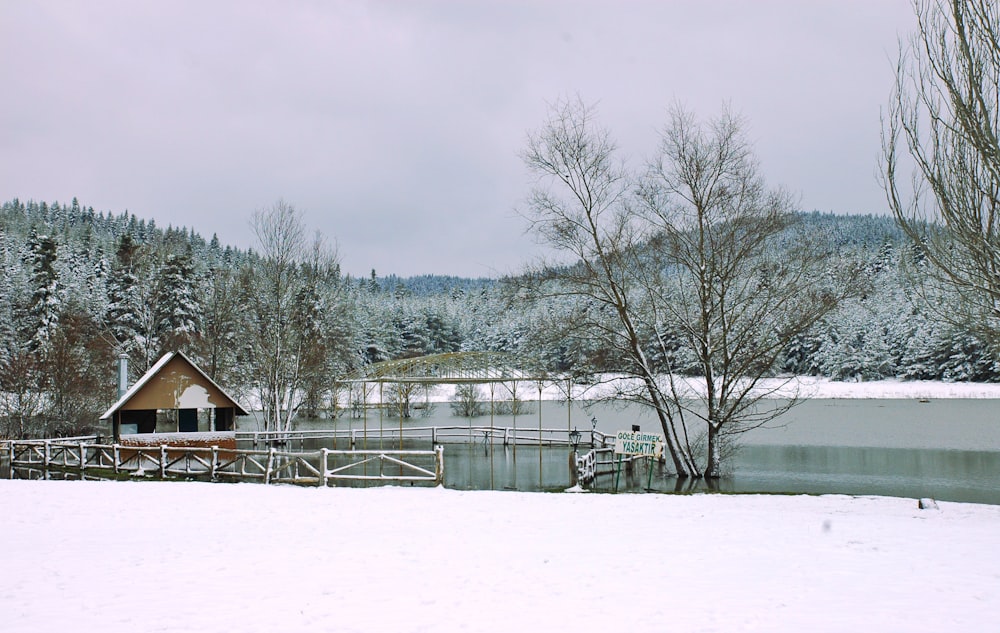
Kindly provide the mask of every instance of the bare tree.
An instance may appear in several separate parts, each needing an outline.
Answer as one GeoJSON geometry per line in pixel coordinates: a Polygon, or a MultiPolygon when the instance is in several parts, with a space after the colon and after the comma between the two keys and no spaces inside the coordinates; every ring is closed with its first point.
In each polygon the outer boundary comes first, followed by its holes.
{"type": "Polygon", "coordinates": [[[615,156],[616,147],[608,132],[596,123],[594,110],[578,100],[555,103],[548,122],[538,132],[529,136],[523,160],[539,180],[529,199],[531,229],[542,241],[577,260],[572,266],[547,266],[541,280],[550,282],[549,293],[565,293],[582,301],[582,307],[563,334],[592,336],[620,355],[625,373],[639,378],[645,390],[643,401],[656,411],[677,476],[700,476],[684,427],[677,424],[670,397],[661,390],[657,368],[647,352],[634,299],[642,294],[636,283],[643,283],[645,277],[631,267],[643,265],[637,258],[638,247],[654,235],[629,203],[634,184],[625,167],[615,156]]]}
{"type": "Polygon", "coordinates": [[[196,341],[197,356],[202,362],[210,378],[221,384],[229,385],[237,382],[232,375],[236,352],[234,344],[238,336],[240,327],[239,320],[240,302],[238,294],[238,278],[229,267],[220,266],[208,270],[204,284],[204,332],[196,341]]]}
{"type": "Polygon", "coordinates": [[[457,417],[478,417],[484,415],[488,410],[483,401],[483,396],[478,385],[474,384],[460,384],[455,386],[454,394],[451,398],[450,406],[453,415],[457,417]]]}
{"type": "Polygon", "coordinates": [[[44,407],[41,371],[37,355],[25,350],[18,350],[7,354],[0,368],[0,437],[16,439],[37,436],[44,436],[44,430],[39,423],[39,417],[44,407]]]}
{"type": "Polygon", "coordinates": [[[543,131],[530,137],[524,159],[541,181],[530,199],[532,228],[545,242],[576,258],[574,265],[547,268],[542,277],[552,292],[563,292],[579,300],[562,334],[596,340],[606,356],[602,360],[641,385],[636,388],[622,387],[617,396],[644,404],[656,411],[677,476],[720,476],[723,438],[763,424],[784,412],[796,399],[762,402],[771,393],[761,389],[761,379],[772,376],[778,359],[790,342],[832,309],[850,285],[834,286],[837,275],[804,235],[791,235],[796,218],[789,195],[765,188],[741,121],[727,113],[702,126],[688,113],[676,107],[662,136],[661,150],[644,178],[634,178],[614,156],[615,147],[608,133],[595,124],[593,109],[578,101],[558,103],[543,131]],[[693,390],[678,378],[675,363],[680,354],[691,360],[705,387],[693,390]],[[704,471],[696,460],[692,431],[707,431],[707,453],[704,471]],[[775,243],[784,235],[798,246],[775,243]]]}
{"type": "Polygon", "coordinates": [[[644,214],[657,233],[650,255],[657,278],[648,277],[641,285],[647,294],[643,312],[656,341],[666,341],[673,336],[686,346],[704,383],[703,390],[679,392],[673,378],[670,353],[663,353],[671,383],[670,392],[681,416],[691,416],[704,423],[707,430],[706,478],[721,476],[721,450],[726,438],[773,420],[796,403],[798,394],[792,377],[762,388],[762,378],[772,378],[780,358],[791,342],[836,307],[840,300],[855,290],[856,270],[849,266],[838,269],[831,253],[794,228],[800,220],[788,193],[766,187],[740,119],[727,111],[706,123],[699,123],[691,113],[675,106],[668,127],[662,132],[660,150],[642,187],[644,214]],[[787,396],[779,401],[771,397],[778,388],[787,396]]]}
{"type": "Polygon", "coordinates": [[[889,203],[898,221],[932,265],[926,271],[939,288],[950,291],[952,299],[936,312],[942,319],[974,331],[996,348],[1000,346],[1000,128],[1000,7],[992,0],[913,0],[919,28],[901,47],[889,110],[883,121],[883,145],[882,178],[889,203]]]}
{"type": "Polygon", "coordinates": [[[106,379],[114,362],[114,347],[101,336],[101,324],[78,306],[70,304],[62,311],[58,325],[39,360],[47,382],[46,414],[49,419],[48,436],[77,435],[93,432],[103,409],[116,398],[115,385],[106,379]]]}
{"type": "Polygon", "coordinates": [[[336,268],[336,254],[325,245],[319,234],[311,243],[307,238],[300,213],[291,205],[280,200],[272,206],[255,212],[251,224],[260,248],[259,259],[251,263],[241,276],[248,309],[250,341],[247,347],[252,382],[261,402],[266,428],[276,430],[288,430],[309,380],[314,377],[309,372],[323,371],[325,365],[318,356],[323,328],[316,326],[315,319],[321,319],[324,314],[311,311],[325,305],[315,295],[323,291],[306,283],[310,277],[301,270],[301,265],[316,271],[336,268]]]}

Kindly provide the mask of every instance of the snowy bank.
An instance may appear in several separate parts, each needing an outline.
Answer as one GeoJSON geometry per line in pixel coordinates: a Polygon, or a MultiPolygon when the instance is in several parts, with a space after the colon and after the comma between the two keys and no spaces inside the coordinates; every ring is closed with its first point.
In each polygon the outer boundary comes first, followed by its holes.
{"type": "Polygon", "coordinates": [[[958,382],[884,380],[865,382],[843,382],[814,377],[800,377],[796,379],[801,387],[800,396],[819,399],[1000,399],[1000,383],[980,383],[958,382]]]}
{"type": "MultiPolygon", "coordinates": [[[[793,397],[813,399],[1000,399],[1000,383],[950,383],[938,381],[905,381],[893,379],[864,382],[843,382],[821,377],[798,376],[794,377],[766,379],[758,382],[757,390],[768,398],[786,398],[793,397]]],[[[615,384],[636,384],[635,381],[616,380],[611,377],[604,377],[601,383],[590,389],[579,386],[574,387],[574,397],[581,398],[596,397],[614,392],[615,384]]],[[[680,393],[692,395],[702,394],[706,391],[704,381],[698,378],[676,378],[680,393]]],[[[565,398],[565,391],[556,388],[545,391],[552,398],[565,398]]]]}
{"type": "MultiPolygon", "coordinates": [[[[1000,399],[1000,383],[943,382],[939,381],[907,381],[892,379],[864,382],[843,382],[821,377],[800,376],[796,377],[767,379],[758,383],[758,390],[768,398],[843,399],[1000,399]]],[[[639,381],[610,375],[596,377],[594,385],[576,384],[572,385],[572,399],[577,400],[593,400],[615,396],[616,392],[644,389],[639,381]]],[[[455,385],[434,385],[414,396],[414,401],[448,402],[455,392],[455,385]]],[[[565,381],[542,384],[541,400],[566,400],[568,387],[565,381]]],[[[705,392],[704,380],[688,377],[675,379],[680,393],[695,396],[705,392]]],[[[520,382],[517,387],[518,397],[524,400],[539,400],[539,392],[535,382],[520,382]]],[[[498,400],[509,400],[513,389],[511,384],[497,383],[493,396],[498,400]]],[[[489,400],[489,388],[482,385],[480,397],[489,400]]],[[[369,402],[375,402],[378,397],[369,397],[369,402]]]]}
{"type": "Polygon", "coordinates": [[[913,499],[785,496],[547,494],[390,488],[364,489],[313,489],[245,484],[0,481],[0,530],[7,548],[0,583],[0,629],[14,631],[280,631],[534,631],[665,630],[698,631],[990,630],[1000,612],[1000,507],[939,502],[940,510],[919,510],[913,499]]]}

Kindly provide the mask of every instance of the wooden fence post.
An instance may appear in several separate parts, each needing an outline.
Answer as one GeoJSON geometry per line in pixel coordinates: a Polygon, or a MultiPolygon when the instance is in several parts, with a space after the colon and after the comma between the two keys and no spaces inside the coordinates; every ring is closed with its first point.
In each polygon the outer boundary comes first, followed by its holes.
{"type": "Polygon", "coordinates": [[[216,471],[218,463],[218,450],[219,450],[217,445],[213,445],[212,448],[211,463],[210,472],[210,476],[213,481],[216,479],[216,471]]]}
{"type": "Polygon", "coordinates": [[[43,460],[44,465],[47,469],[49,465],[50,459],[50,443],[47,439],[44,443],[43,460]]]}
{"type": "Polygon", "coordinates": [[[269,485],[270,481],[274,462],[276,448],[271,447],[268,453],[268,457],[265,470],[265,474],[264,483],[269,485]]]}
{"type": "Polygon", "coordinates": [[[161,479],[166,479],[167,457],[167,446],[164,444],[160,444],[160,475],[161,479]]]}
{"type": "Polygon", "coordinates": [[[120,445],[116,443],[112,445],[112,450],[113,470],[115,474],[119,473],[120,467],[120,445]]]}
{"type": "Polygon", "coordinates": [[[318,484],[323,487],[327,487],[328,475],[328,459],[329,449],[322,447],[320,453],[320,460],[319,465],[320,475],[318,484]]]}
{"type": "Polygon", "coordinates": [[[444,469],[443,446],[437,445],[435,448],[435,470],[436,474],[435,485],[443,485],[444,477],[444,469]]]}
{"type": "Polygon", "coordinates": [[[85,471],[87,466],[86,451],[86,447],[85,442],[81,441],[79,442],[80,460],[80,465],[81,471],[85,471]]]}

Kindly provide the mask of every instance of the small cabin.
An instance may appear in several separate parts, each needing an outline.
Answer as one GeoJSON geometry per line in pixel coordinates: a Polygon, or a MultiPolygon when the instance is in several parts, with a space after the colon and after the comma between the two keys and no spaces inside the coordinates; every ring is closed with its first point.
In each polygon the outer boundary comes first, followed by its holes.
{"type": "MultiPolygon", "coordinates": [[[[188,446],[221,446],[235,448],[235,417],[249,415],[242,407],[188,358],[182,352],[171,352],[164,355],[133,385],[126,389],[120,384],[120,399],[100,417],[101,423],[110,424],[110,433],[115,443],[137,446],[166,444],[188,446]]],[[[119,367],[120,382],[127,372],[124,367],[119,367]]]]}

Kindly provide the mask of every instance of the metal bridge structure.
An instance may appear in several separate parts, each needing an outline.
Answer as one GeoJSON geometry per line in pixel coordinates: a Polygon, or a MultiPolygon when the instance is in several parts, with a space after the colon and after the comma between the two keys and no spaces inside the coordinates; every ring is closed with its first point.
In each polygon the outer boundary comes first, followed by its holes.
{"type": "Polygon", "coordinates": [[[533,382],[550,383],[567,380],[565,376],[555,375],[519,362],[513,355],[500,352],[454,352],[378,362],[364,367],[346,378],[345,382],[362,383],[429,384],[489,384],[513,382],[533,382]]]}

